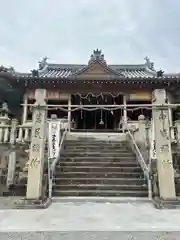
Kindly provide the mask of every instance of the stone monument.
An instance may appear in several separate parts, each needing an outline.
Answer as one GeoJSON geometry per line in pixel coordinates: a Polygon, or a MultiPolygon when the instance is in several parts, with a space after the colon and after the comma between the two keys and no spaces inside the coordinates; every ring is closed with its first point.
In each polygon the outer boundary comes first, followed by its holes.
{"type": "Polygon", "coordinates": [[[168,108],[167,106],[163,106],[163,104],[166,104],[166,91],[163,89],[157,89],[153,91],[153,96],[152,103],[155,104],[162,104],[162,106],[160,107],[153,107],[152,111],[154,127],[155,141],[156,152],[157,162],[158,184],[159,188],[159,198],[165,200],[165,201],[174,200],[176,199],[175,185],[174,178],[174,173],[172,156],[171,145],[170,131],[169,116],[168,108]]]}

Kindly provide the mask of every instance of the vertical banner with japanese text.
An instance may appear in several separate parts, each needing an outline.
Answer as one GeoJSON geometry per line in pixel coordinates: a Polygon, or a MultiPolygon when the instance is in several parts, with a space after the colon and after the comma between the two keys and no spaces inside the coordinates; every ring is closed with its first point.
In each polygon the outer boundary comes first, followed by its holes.
{"type": "Polygon", "coordinates": [[[49,152],[49,158],[57,158],[59,154],[60,135],[60,121],[55,120],[54,122],[53,120],[49,122],[49,131],[48,136],[49,152]]]}
{"type": "Polygon", "coordinates": [[[151,128],[151,142],[150,157],[153,161],[154,160],[156,159],[156,147],[155,132],[154,124],[154,120],[152,117],[151,128]]]}

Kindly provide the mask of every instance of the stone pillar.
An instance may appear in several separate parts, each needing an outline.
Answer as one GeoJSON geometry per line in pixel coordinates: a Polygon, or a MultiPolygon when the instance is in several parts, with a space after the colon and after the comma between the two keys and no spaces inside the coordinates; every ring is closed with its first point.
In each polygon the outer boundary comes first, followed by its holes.
{"type": "Polygon", "coordinates": [[[11,145],[14,145],[16,143],[17,133],[17,126],[18,122],[17,119],[12,119],[11,125],[10,140],[11,145]]]}
{"type": "MultiPolygon", "coordinates": [[[[154,107],[152,111],[153,121],[154,119],[155,141],[156,150],[157,162],[157,168],[158,176],[159,192],[160,198],[164,200],[172,200],[176,199],[175,185],[174,178],[174,173],[172,157],[171,145],[170,136],[169,115],[168,107],[166,108],[160,108],[154,107]]],[[[153,91],[153,96],[152,103],[155,104],[165,104],[166,102],[166,91],[163,89],[157,89],[153,91]]]]}
{"type": "Polygon", "coordinates": [[[140,115],[138,118],[138,130],[139,128],[138,135],[138,142],[141,143],[146,146],[146,139],[147,141],[146,137],[147,139],[146,132],[146,122],[145,117],[144,115],[140,115]]]}
{"type": "Polygon", "coordinates": [[[27,119],[27,112],[28,108],[27,103],[28,105],[28,99],[26,93],[24,96],[24,101],[23,105],[24,103],[23,108],[23,115],[22,124],[26,123],[27,119]]]}
{"type": "Polygon", "coordinates": [[[37,199],[37,200],[41,198],[42,196],[42,181],[43,177],[44,161],[44,153],[45,143],[47,128],[46,121],[47,123],[47,112],[45,104],[46,92],[46,90],[42,89],[37,89],[35,92],[35,97],[36,101],[34,106],[33,107],[33,118],[32,133],[30,151],[29,157],[28,174],[27,187],[26,198],[29,199],[37,199]]]}
{"type": "Polygon", "coordinates": [[[8,187],[14,183],[15,176],[16,164],[16,154],[15,150],[12,150],[10,154],[9,155],[8,167],[7,180],[7,187],[8,187]]]}
{"type": "Polygon", "coordinates": [[[16,119],[12,119],[11,129],[10,136],[11,151],[9,155],[8,169],[7,178],[7,187],[8,187],[14,183],[15,174],[16,166],[16,154],[15,147],[16,137],[17,137],[16,135],[17,121],[16,119]]]}

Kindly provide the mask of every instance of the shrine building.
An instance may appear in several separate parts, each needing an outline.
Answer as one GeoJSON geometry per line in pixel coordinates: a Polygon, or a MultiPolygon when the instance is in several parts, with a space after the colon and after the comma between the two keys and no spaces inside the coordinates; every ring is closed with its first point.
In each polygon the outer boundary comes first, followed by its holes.
{"type": "MultiPolygon", "coordinates": [[[[180,75],[164,73],[162,70],[156,71],[153,63],[146,56],[144,63],[131,65],[121,65],[117,64],[113,65],[108,64],[108,59],[105,58],[101,51],[97,49],[92,54],[85,64],[59,64],[49,63],[46,56],[40,61],[38,69],[34,69],[28,73],[17,72],[12,68],[0,67],[0,80],[1,102],[7,102],[11,112],[23,124],[32,120],[32,111],[31,107],[25,104],[34,104],[35,95],[35,90],[39,88],[47,90],[46,103],[54,106],[48,109],[48,119],[53,114],[57,115],[58,119],[67,119],[71,124],[71,131],[91,130],[118,131],[121,127],[121,118],[125,121],[128,119],[132,121],[137,121],[139,115],[143,114],[147,119],[151,120],[151,109],[138,107],[143,104],[151,104],[152,100],[152,92],[156,89],[165,89],[167,94],[167,103],[175,103],[179,97],[178,93],[178,89],[180,85],[180,75]],[[106,110],[106,105],[115,105],[113,106],[123,105],[124,109],[108,108],[106,110]],[[89,105],[88,111],[82,107],[89,105]],[[95,107],[99,105],[104,106],[102,109],[95,107]],[[130,107],[130,105],[136,105],[136,107],[130,107]]],[[[176,117],[176,111],[170,110],[170,118],[172,122],[176,117]]]]}

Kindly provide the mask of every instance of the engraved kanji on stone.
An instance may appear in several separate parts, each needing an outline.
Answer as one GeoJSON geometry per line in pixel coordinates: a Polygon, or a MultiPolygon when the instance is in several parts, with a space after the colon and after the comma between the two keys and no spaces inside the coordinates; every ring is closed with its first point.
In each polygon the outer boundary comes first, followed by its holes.
{"type": "Polygon", "coordinates": [[[33,168],[38,167],[36,166],[40,163],[40,159],[36,157],[33,157],[30,161],[29,166],[31,167],[29,168],[33,168]]]}
{"type": "Polygon", "coordinates": [[[52,127],[55,131],[57,128],[57,124],[55,122],[53,125],[52,123],[52,127]]]}
{"type": "Polygon", "coordinates": [[[42,121],[42,113],[41,112],[37,112],[37,113],[35,117],[35,123],[41,123],[42,121]]]}
{"type": "Polygon", "coordinates": [[[169,151],[169,147],[168,144],[163,144],[165,145],[161,145],[160,148],[160,152],[168,152],[169,151]]]}
{"type": "Polygon", "coordinates": [[[56,134],[52,135],[52,144],[53,154],[55,157],[56,149],[56,144],[55,146],[56,142],[56,135],[54,135],[56,134]]]}
{"type": "Polygon", "coordinates": [[[167,138],[168,137],[168,133],[167,129],[160,129],[160,132],[162,136],[167,138]]]}
{"type": "Polygon", "coordinates": [[[162,112],[161,114],[160,112],[159,119],[160,120],[165,120],[167,117],[167,115],[162,112]]]}
{"type": "Polygon", "coordinates": [[[40,145],[38,144],[33,144],[32,147],[32,151],[35,152],[39,152],[40,150],[40,145]]]}
{"type": "Polygon", "coordinates": [[[34,137],[37,138],[41,138],[40,132],[40,128],[36,128],[34,133],[34,137]]]}
{"type": "Polygon", "coordinates": [[[167,165],[172,166],[172,163],[169,159],[165,159],[162,161],[163,165],[167,165]]]}
{"type": "Polygon", "coordinates": [[[153,140],[153,145],[152,149],[153,157],[157,156],[156,155],[156,142],[157,141],[153,140]]]}

